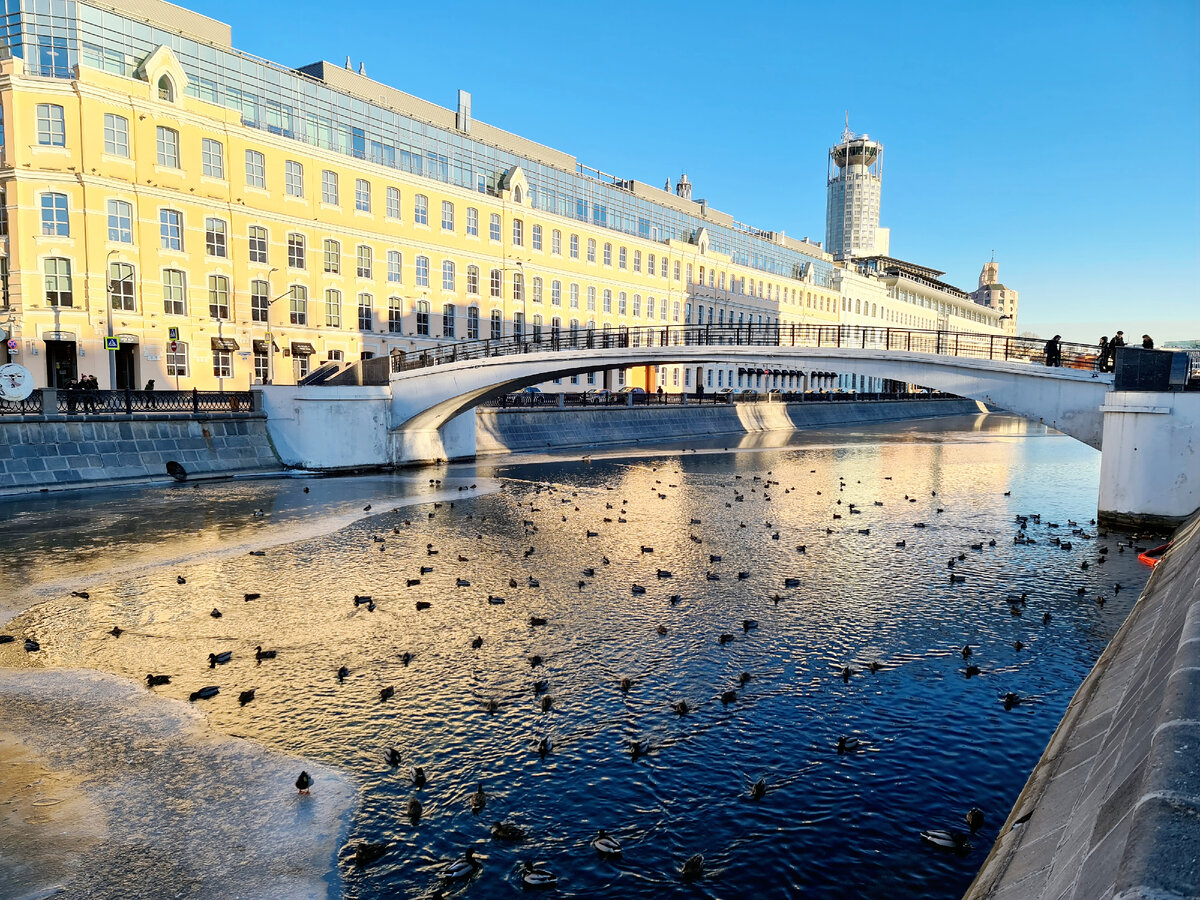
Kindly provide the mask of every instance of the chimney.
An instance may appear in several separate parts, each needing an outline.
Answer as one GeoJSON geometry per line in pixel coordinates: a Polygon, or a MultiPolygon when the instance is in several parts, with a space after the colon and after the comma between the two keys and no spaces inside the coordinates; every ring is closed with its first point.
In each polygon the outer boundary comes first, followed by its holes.
{"type": "Polygon", "coordinates": [[[350,55],[347,55],[345,65],[345,70],[353,71],[350,55]]]}
{"type": "Polygon", "coordinates": [[[358,70],[358,74],[365,77],[367,74],[365,66],[365,62],[361,62],[358,70]]]}
{"type": "Polygon", "coordinates": [[[683,173],[675,187],[676,194],[682,199],[687,200],[691,199],[692,186],[688,179],[687,173],[683,173]]]}

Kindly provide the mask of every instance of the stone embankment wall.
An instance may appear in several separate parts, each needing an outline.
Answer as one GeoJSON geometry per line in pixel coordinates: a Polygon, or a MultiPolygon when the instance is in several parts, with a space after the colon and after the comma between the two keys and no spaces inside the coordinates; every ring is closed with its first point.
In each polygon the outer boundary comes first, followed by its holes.
{"type": "Polygon", "coordinates": [[[1177,533],[1173,547],[1156,568],[1141,597],[1076,694],[966,896],[966,900],[1136,900],[1200,897],[1200,676],[1200,516],[1196,516],[1177,533]]]}
{"type": "Polygon", "coordinates": [[[0,493],[77,486],[88,482],[119,481],[151,477],[165,479],[167,461],[178,461],[189,473],[198,475],[238,471],[279,469],[280,465],[268,437],[265,415],[178,416],[147,418],[97,416],[78,421],[48,420],[0,421],[0,493]]]}
{"type": "Polygon", "coordinates": [[[974,400],[902,400],[894,401],[851,401],[843,402],[706,404],[614,406],[558,408],[553,406],[513,409],[477,408],[476,443],[478,454],[629,443],[655,444],[676,442],[715,436],[876,423],[938,416],[978,414],[982,407],[974,400]]]}

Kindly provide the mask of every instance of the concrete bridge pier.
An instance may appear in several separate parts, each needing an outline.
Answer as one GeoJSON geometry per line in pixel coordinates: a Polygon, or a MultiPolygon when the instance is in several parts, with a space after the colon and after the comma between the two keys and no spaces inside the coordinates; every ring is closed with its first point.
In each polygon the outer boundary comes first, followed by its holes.
{"type": "Polygon", "coordinates": [[[1128,391],[1112,391],[1107,394],[1100,412],[1104,413],[1098,519],[1103,524],[1130,527],[1176,526],[1200,508],[1200,393],[1128,391]]]}
{"type": "Polygon", "coordinates": [[[404,465],[473,459],[476,454],[476,409],[472,408],[451,419],[439,428],[405,425],[390,432],[390,458],[393,465],[404,465]]]}

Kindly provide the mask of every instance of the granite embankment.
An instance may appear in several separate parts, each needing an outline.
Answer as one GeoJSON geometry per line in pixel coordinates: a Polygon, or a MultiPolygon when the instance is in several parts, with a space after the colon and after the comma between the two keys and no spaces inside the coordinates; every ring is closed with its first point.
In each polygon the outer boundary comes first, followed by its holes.
{"type": "Polygon", "coordinates": [[[659,404],[559,408],[554,406],[508,409],[478,408],[476,438],[478,454],[639,443],[645,444],[668,443],[726,435],[878,423],[939,416],[976,414],[982,411],[977,401],[954,399],[786,403],[752,403],[691,405],[659,404]]]}
{"type": "Polygon", "coordinates": [[[1157,566],[1142,596],[1076,693],[1050,743],[1027,782],[986,861],[966,895],[966,900],[1173,900],[1200,897],[1200,531],[1200,515],[1179,530],[1172,549],[1157,566]]]}
{"type": "Polygon", "coordinates": [[[0,493],[80,486],[85,483],[114,482],[167,477],[166,466],[169,461],[179,462],[190,475],[276,470],[281,468],[268,435],[264,415],[180,415],[132,418],[98,415],[75,420],[0,420],[0,493]]]}

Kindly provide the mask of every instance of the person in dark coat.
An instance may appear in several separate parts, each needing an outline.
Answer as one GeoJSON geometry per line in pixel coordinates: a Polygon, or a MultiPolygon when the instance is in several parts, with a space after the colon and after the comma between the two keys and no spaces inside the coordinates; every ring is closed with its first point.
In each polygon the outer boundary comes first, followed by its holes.
{"type": "Polygon", "coordinates": [[[1049,367],[1056,367],[1061,365],[1061,335],[1056,334],[1053,338],[1046,342],[1044,350],[1045,356],[1045,365],[1049,367]]]}
{"type": "Polygon", "coordinates": [[[1118,348],[1125,346],[1125,341],[1123,335],[1123,331],[1118,330],[1109,343],[1109,349],[1110,353],[1108,367],[1105,371],[1112,371],[1115,367],[1115,362],[1118,348]]]}
{"type": "Polygon", "coordinates": [[[1154,349],[1154,344],[1153,340],[1149,334],[1143,334],[1142,347],[1144,349],[1154,349]]]}
{"type": "Polygon", "coordinates": [[[143,390],[146,398],[148,409],[155,409],[155,396],[154,398],[155,383],[155,379],[149,379],[146,384],[143,390]]]}
{"type": "Polygon", "coordinates": [[[1107,336],[1102,336],[1098,346],[1098,352],[1095,363],[1096,369],[1101,372],[1106,371],[1109,357],[1111,352],[1107,336]]]}

